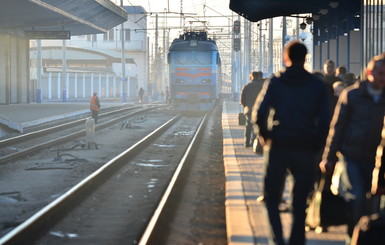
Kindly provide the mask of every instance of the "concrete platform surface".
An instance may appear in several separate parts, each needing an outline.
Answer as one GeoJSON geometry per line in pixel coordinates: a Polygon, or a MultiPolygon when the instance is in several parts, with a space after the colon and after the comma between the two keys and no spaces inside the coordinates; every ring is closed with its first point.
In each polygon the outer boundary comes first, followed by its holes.
{"type": "MultiPolygon", "coordinates": [[[[251,148],[245,148],[243,142],[244,126],[238,125],[239,102],[225,101],[223,105],[223,111],[222,118],[224,159],[226,179],[226,219],[228,244],[234,245],[257,244],[268,245],[269,226],[263,203],[256,201],[263,193],[264,160],[262,156],[258,156],[253,152],[251,148]]],[[[344,245],[346,226],[339,226],[337,227],[331,227],[328,232],[319,234],[312,231],[306,233],[308,245],[344,245]]],[[[291,222],[291,216],[289,212],[282,212],[281,217],[283,225],[284,234],[287,240],[289,235],[291,222]]],[[[285,189],[283,199],[290,204],[290,190],[291,182],[289,177],[285,189]]]]}
{"type": "MultiPolygon", "coordinates": [[[[37,125],[48,122],[61,119],[70,117],[74,117],[89,113],[91,116],[88,102],[80,103],[66,103],[44,103],[38,104],[34,103],[28,104],[20,104],[0,105],[0,129],[6,130],[8,128],[22,133],[24,128],[37,125]]],[[[104,103],[101,101],[102,110],[104,109],[121,106],[124,104],[120,103],[104,103]]],[[[0,134],[1,137],[5,134],[0,134]]]]}

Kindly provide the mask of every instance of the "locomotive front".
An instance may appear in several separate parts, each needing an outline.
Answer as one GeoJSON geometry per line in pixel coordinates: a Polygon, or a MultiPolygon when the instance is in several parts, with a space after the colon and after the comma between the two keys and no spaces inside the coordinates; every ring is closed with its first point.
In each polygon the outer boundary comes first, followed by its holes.
{"type": "Polygon", "coordinates": [[[174,40],[170,47],[168,56],[170,76],[170,95],[174,106],[176,110],[184,112],[192,112],[207,111],[212,109],[217,98],[218,93],[217,74],[220,61],[218,50],[215,41],[208,39],[206,32],[188,32],[174,40]]]}

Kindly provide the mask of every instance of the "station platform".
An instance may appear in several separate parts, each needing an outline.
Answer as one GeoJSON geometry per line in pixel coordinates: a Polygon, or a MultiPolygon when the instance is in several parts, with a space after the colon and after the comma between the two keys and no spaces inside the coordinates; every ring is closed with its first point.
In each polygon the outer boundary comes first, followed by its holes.
{"type": "MultiPolygon", "coordinates": [[[[264,157],[256,155],[251,148],[245,148],[243,138],[245,126],[238,125],[239,102],[224,101],[223,106],[222,118],[223,138],[223,150],[226,180],[226,199],[225,203],[226,213],[227,238],[228,244],[233,245],[257,244],[268,245],[269,226],[263,202],[256,201],[263,193],[264,161],[264,157]]],[[[307,245],[345,245],[346,226],[329,227],[328,232],[318,234],[313,231],[306,232],[307,241],[307,245]]],[[[281,217],[285,238],[288,239],[291,222],[291,214],[287,211],[281,213],[281,217]]],[[[290,205],[290,178],[288,178],[284,191],[283,200],[290,205]]]]}
{"type": "MultiPolygon", "coordinates": [[[[2,127],[10,129],[16,132],[23,133],[24,129],[28,127],[34,126],[52,121],[64,119],[64,118],[85,117],[81,115],[90,115],[89,104],[88,101],[83,103],[75,103],[71,102],[63,103],[55,103],[55,102],[36,104],[38,103],[21,104],[0,105],[0,132],[2,127]]],[[[101,101],[102,110],[121,106],[124,104],[114,102],[104,103],[101,101]]],[[[0,137],[5,135],[3,128],[3,134],[0,134],[0,137]]]]}

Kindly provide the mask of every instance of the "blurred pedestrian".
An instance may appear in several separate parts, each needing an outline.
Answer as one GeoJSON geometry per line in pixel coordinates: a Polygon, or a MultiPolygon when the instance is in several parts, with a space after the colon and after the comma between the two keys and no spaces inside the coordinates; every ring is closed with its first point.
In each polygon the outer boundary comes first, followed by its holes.
{"type": "Polygon", "coordinates": [[[377,146],[380,144],[385,112],[385,53],[379,56],[375,56],[369,63],[366,70],[367,80],[356,84],[344,90],[340,96],[334,113],[322,161],[320,165],[321,170],[326,173],[332,171],[338,159],[336,154],[339,152],[343,155],[343,159],[350,184],[346,197],[350,202],[352,219],[348,226],[348,240],[351,238],[354,227],[361,216],[367,214],[367,202],[366,195],[370,190],[372,173],[374,166],[377,146]]]}
{"type": "Polygon", "coordinates": [[[336,71],[335,69],[335,65],[334,61],[330,60],[326,60],[328,61],[325,61],[323,66],[324,76],[324,82],[328,93],[329,109],[331,112],[334,108],[333,104],[334,98],[334,93],[333,84],[337,81],[342,80],[335,75],[336,71]]]}
{"type": "Polygon", "coordinates": [[[333,107],[332,105],[333,110],[329,111],[332,113],[333,112],[338,100],[338,99],[342,92],[345,88],[346,87],[344,82],[342,81],[338,81],[333,84],[334,94],[333,107]]]}
{"type": "Polygon", "coordinates": [[[243,86],[241,94],[241,104],[244,109],[244,114],[246,118],[246,126],[244,134],[244,147],[248,147],[252,146],[255,139],[255,134],[253,130],[253,125],[251,122],[251,117],[252,109],[256,100],[257,96],[261,90],[264,82],[262,72],[253,71],[249,76],[250,82],[243,86]]]}
{"type": "Polygon", "coordinates": [[[98,112],[100,111],[101,105],[100,107],[100,102],[96,92],[94,92],[92,98],[90,100],[90,109],[92,114],[92,118],[93,118],[96,125],[98,118],[98,112]]]}
{"type": "Polygon", "coordinates": [[[270,82],[264,87],[257,99],[256,113],[253,112],[253,118],[256,117],[262,139],[265,144],[265,150],[269,145],[270,149],[267,158],[266,169],[264,181],[264,199],[271,230],[270,244],[285,245],[282,233],[282,227],[280,217],[279,206],[282,196],[287,170],[293,177],[293,196],[292,209],[293,221],[289,241],[289,245],[305,245],[305,223],[307,198],[313,187],[317,165],[315,158],[317,152],[323,146],[327,133],[329,119],[326,89],[322,81],[304,69],[304,64],[307,51],[307,47],[296,40],[286,46],[284,52],[284,62],[287,68],[285,71],[271,78],[270,82]]]}
{"type": "Polygon", "coordinates": [[[345,82],[346,80],[347,70],[345,66],[338,66],[336,69],[335,76],[339,78],[339,80],[345,82]]]}
{"type": "Polygon", "coordinates": [[[139,103],[143,103],[144,101],[143,102],[144,96],[144,90],[141,86],[138,92],[139,102],[139,103]]]}
{"type": "Polygon", "coordinates": [[[355,77],[354,73],[348,73],[347,75],[346,73],[346,78],[345,82],[346,86],[350,86],[355,84],[357,82],[356,75],[355,77]]]}

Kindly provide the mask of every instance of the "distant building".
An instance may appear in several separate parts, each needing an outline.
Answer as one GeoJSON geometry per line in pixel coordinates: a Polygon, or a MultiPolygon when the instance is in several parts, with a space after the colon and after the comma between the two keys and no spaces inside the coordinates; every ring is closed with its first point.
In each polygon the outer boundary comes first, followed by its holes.
{"type": "Polygon", "coordinates": [[[128,19],[123,25],[123,37],[121,34],[121,25],[116,26],[103,34],[97,34],[77,36],[72,36],[70,40],[65,41],[65,48],[62,40],[41,40],[41,69],[42,73],[41,86],[37,86],[32,83],[37,83],[37,59],[39,50],[37,47],[37,41],[31,41],[30,47],[31,71],[31,78],[32,82],[31,87],[41,87],[42,98],[50,100],[59,99],[63,96],[61,90],[65,90],[67,99],[75,98],[90,97],[93,91],[99,92],[100,97],[120,97],[122,94],[122,88],[126,88],[127,97],[135,97],[139,88],[142,87],[147,91],[148,83],[148,56],[147,25],[147,16],[143,7],[139,6],[125,6],[123,7],[128,13],[128,19]],[[122,66],[121,62],[122,52],[122,36],[124,41],[125,59],[125,71],[126,79],[122,79],[122,66]],[[63,70],[62,62],[64,53],[66,59],[65,76],[62,74],[63,70]],[[123,82],[127,83],[123,87],[123,82]]]}

